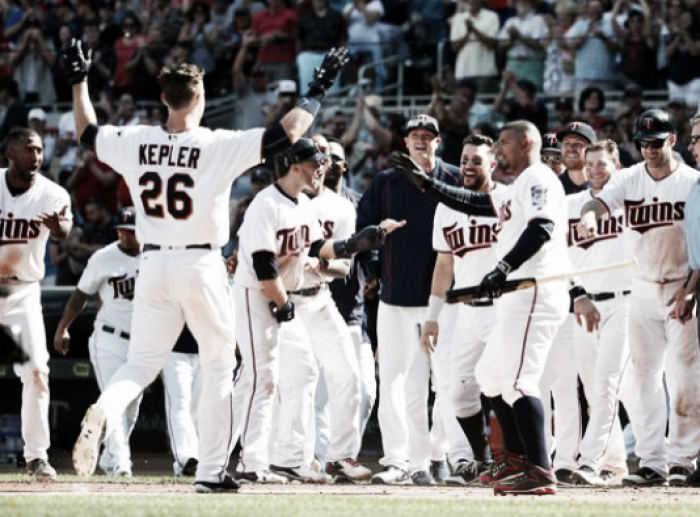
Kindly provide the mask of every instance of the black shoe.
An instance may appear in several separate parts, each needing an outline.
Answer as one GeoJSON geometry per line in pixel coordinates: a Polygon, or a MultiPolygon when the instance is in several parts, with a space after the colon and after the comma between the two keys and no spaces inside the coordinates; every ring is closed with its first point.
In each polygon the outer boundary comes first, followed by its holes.
{"type": "Polygon", "coordinates": [[[194,484],[195,492],[200,493],[212,493],[237,492],[239,488],[239,484],[228,475],[227,474],[222,482],[216,482],[196,481],[194,484]]]}
{"type": "Polygon", "coordinates": [[[622,481],[623,486],[663,486],[667,485],[667,477],[647,467],[642,467],[634,473],[624,477],[622,481]]]}
{"type": "Polygon", "coordinates": [[[555,471],[555,476],[557,480],[557,486],[565,486],[567,487],[572,486],[576,483],[572,476],[574,473],[571,469],[562,468],[555,471]]]}
{"type": "Polygon", "coordinates": [[[692,474],[688,475],[686,479],[686,486],[695,487],[700,487],[700,468],[695,470],[692,474]]]}
{"type": "Polygon", "coordinates": [[[446,461],[442,460],[443,461],[431,461],[430,472],[435,481],[439,484],[444,483],[450,475],[450,472],[446,461]]]}
{"type": "Polygon", "coordinates": [[[446,484],[465,486],[478,481],[479,473],[479,466],[476,461],[467,459],[460,459],[455,464],[453,470],[453,475],[446,479],[446,484]]]}
{"type": "Polygon", "coordinates": [[[189,458],[185,463],[182,469],[182,476],[191,477],[195,476],[198,464],[198,460],[194,458],[189,458]]]}
{"type": "Polygon", "coordinates": [[[679,466],[675,466],[670,469],[668,478],[670,486],[675,486],[679,487],[684,486],[688,486],[686,482],[688,477],[693,473],[692,469],[685,467],[679,466]]]}
{"type": "Polygon", "coordinates": [[[429,472],[424,470],[414,472],[411,476],[411,481],[413,485],[425,486],[432,485],[436,485],[435,481],[432,476],[429,472]]]}

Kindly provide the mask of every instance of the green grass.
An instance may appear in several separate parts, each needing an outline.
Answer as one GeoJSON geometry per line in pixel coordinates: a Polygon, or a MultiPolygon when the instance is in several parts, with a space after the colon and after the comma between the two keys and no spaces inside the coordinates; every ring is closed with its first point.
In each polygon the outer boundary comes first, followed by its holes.
{"type": "Polygon", "coordinates": [[[0,515],[36,517],[60,516],[109,517],[121,515],[136,517],[163,515],[169,517],[191,517],[223,515],[228,517],[247,516],[302,517],[395,517],[416,516],[426,517],[525,516],[530,517],[553,516],[588,516],[595,517],[632,516],[636,517],[670,515],[674,517],[697,516],[698,505],[687,504],[604,503],[551,499],[495,498],[491,501],[460,499],[441,500],[429,499],[401,499],[379,496],[279,495],[260,494],[216,495],[184,494],[133,495],[129,494],[89,495],[71,493],[63,496],[33,494],[0,496],[0,515]]]}

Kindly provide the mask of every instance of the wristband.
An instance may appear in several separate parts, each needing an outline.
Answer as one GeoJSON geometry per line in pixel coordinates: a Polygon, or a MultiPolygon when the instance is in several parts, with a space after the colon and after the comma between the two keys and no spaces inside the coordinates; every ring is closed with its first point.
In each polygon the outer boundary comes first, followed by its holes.
{"type": "Polygon", "coordinates": [[[575,302],[584,297],[587,297],[588,295],[585,289],[581,286],[576,285],[571,288],[570,288],[569,292],[571,299],[575,302]]]}
{"type": "Polygon", "coordinates": [[[437,322],[440,313],[443,306],[446,300],[436,295],[430,295],[429,300],[427,313],[426,317],[426,321],[432,321],[437,322]]]}
{"type": "Polygon", "coordinates": [[[317,99],[313,98],[303,97],[297,103],[296,107],[308,112],[315,118],[320,110],[321,104],[317,99]]]}

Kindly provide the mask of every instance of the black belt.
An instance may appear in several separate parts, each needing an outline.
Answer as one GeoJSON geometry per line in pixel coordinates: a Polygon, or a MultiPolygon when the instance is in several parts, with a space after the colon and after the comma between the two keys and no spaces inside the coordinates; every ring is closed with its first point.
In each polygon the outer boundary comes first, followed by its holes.
{"type": "Polygon", "coordinates": [[[611,292],[593,293],[589,293],[588,296],[591,300],[596,301],[603,301],[612,299],[619,295],[624,296],[631,294],[631,290],[625,290],[621,292],[611,292]]]}
{"type": "MultiPolygon", "coordinates": [[[[148,243],[143,245],[143,252],[152,251],[158,251],[162,249],[179,249],[183,247],[179,246],[164,246],[153,244],[148,244],[148,243]]],[[[184,249],[204,249],[211,250],[212,248],[211,244],[193,244],[184,246],[184,249]]]]}
{"type": "Polygon", "coordinates": [[[464,302],[465,304],[470,306],[473,307],[489,307],[493,306],[493,300],[476,300],[474,301],[464,302]]]}
{"type": "MultiPolygon", "coordinates": [[[[116,329],[113,327],[105,325],[102,325],[102,330],[107,333],[114,334],[116,333],[116,329]]],[[[130,339],[130,334],[122,331],[121,330],[117,336],[123,339],[128,340],[130,339]]]]}
{"type": "Polygon", "coordinates": [[[300,296],[314,296],[320,292],[322,288],[322,286],[321,285],[310,288],[303,289],[296,291],[291,291],[287,294],[293,295],[300,296]]]}

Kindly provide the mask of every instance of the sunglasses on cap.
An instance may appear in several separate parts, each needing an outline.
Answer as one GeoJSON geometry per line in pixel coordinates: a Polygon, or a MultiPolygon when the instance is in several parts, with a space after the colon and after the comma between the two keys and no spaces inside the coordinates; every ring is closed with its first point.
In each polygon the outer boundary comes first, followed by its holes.
{"type": "Polygon", "coordinates": [[[541,159],[544,164],[549,163],[556,164],[561,163],[561,156],[553,155],[544,155],[546,156],[541,156],[541,159]]]}
{"type": "Polygon", "coordinates": [[[636,140],[635,143],[638,149],[645,148],[657,149],[661,149],[664,145],[667,139],[655,139],[653,140],[636,140]]]}

